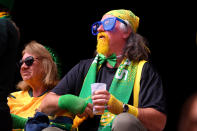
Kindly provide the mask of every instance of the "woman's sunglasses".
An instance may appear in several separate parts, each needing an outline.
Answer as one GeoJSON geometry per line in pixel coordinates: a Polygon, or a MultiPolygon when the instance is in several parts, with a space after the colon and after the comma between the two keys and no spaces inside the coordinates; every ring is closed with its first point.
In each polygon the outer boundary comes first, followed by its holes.
{"type": "Polygon", "coordinates": [[[126,22],[121,19],[120,19],[116,17],[110,17],[108,18],[107,18],[102,21],[95,22],[92,26],[91,30],[93,35],[97,35],[98,33],[98,27],[99,29],[100,25],[103,25],[103,29],[106,31],[110,31],[114,29],[116,23],[116,19],[117,20],[121,22],[126,25],[127,25],[126,22]]]}
{"type": "Polygon", "coordinates": [[[32,65],[34,61],[34,57],[32,56],[28,56],[28,58],[27,56],[23,62],[22,58],[19,62],[20,68],[24,62],[27,66],[31,66],[32,65]]]}

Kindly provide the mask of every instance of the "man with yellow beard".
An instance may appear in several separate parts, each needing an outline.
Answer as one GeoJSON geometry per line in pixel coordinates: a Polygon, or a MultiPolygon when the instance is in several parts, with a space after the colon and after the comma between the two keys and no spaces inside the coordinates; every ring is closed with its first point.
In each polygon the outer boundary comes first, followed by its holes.
{"type": "Polygon", "coordinates": [[[101,21],[95,22],[92,26],[92,34],[97,36],[97,53],[95,58],[81,61],[67,73],[57,86],[46,96],[40,107],[41,112],[49,113],[57,111],[60,109],[59,101],[59,97],[65,94],[73,94],[78,96],[87,100],[90,105],[92,105],[99,114],[93,114],[92,108],[86,108],[84,113],[79,115],[75,118],[73,127],[78,127],[79,130],[94,131],[98,130],[101,131],[147,131],[147,130],[154,131],[160,131],[164,129],[166,122],[166,116],[165,97],[164,97],[162,81],[159,75],[147,61],[150,51],[146,45],[142,36],[137,33],[137,29],[139,25],[139,17],[129,10],[121,9],[117,10],[113,10],[108,12],[102,17],[101,21]],[[91,86],[94,83],[106,83],[106,90],[95,91],[92,95],[91,86]]]}

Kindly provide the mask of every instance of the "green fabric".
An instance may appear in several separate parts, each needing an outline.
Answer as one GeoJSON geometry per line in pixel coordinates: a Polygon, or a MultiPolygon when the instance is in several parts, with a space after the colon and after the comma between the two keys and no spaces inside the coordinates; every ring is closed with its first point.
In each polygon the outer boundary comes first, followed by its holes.
{"type": "Polygon", "coordinates": [[[91,84],[96,82],[96,73],[100,67],[105,61],[109,62],[110,65],[114,67],[116,64],[116,54],[112,54],[111,56],[107,58],[102,54],[97,54],[97,55],[94,60],[92,64],[91,65],[86,77],[83,85],[79,96],[86,99],[89,103],[92,103],[91,94],[91,84]]]}
{"type": "Polygon", "coordinates": [[[61,109],[65,109],[68,110],[68,111],[73,113],[76,114],[81,113],[79,114],[83,113],[88,103],[85,99],[69,94],[64,95],[60,96],[59,100],[58,101],[58,105],[61,109]]]}
{"type": "Polygon", "coordinates": [[[116,72],[115,77],[112,82],[109,92],[116,97],[116,98],[124,103],[128,103],[133,87],[136,73],[137,69],[137,63],[129,62],[127,58],[126,60],[125,60],[121,63],[116,72]]]}
{"type": "Polygon", "coordinates": [[[107,57],[102,54],[99,54],[99,65],[103,64],[106,60],[112,67],[115,67],[116,63],[116,54],[112,54],[111,56],[106,58],[107,57]]]}
{"type": "Polygon", "coordinates": [[[61,66],[62,66],[59,58],[56,51],[51,48],[48,46],[44,46],[49,52],[53,60],[57,66],[58,70],[58,77],[61,78],[62,73],[61,66]]]}
{"type": "Polygon", "coordinates": [[[11,114],[12,119],[13,123],[13,129],[24,129],[26,123],[28,119],[26,118],[21,117],[13,114],[11,114]]]}
{"type": "Polygon", "coordinates": [[[4,17],[0,17],[0,19],[4,19],[8,18],[9,20],[10,16],[2,16],[4,17]]]}
{"type": "Polygon", "coordinates": [[[64,130],[71,130],[72,126],[72,124],[66,123],[60,123],[50,122],[50,125],[54,127],[54,126],[60,128],[64,130]]]}
{"type": "MultiPolygon", "coordinates": [[[[134,63],[129,61],[128,59],[124,59],[120,65],[119,66],[113,79],[112,83],[110,87],[109,92],[113,95],[119,100],[124,103],[128,103],[131,93],[133,89],[134,82],[138,63],[134,63]]],[[[88,72],[83,84],[82,89],[79,96],[88,100],[88,102],[92,103],[91,94],[91,84],[96,82],[96,73],[101,65],[103,63],[101,62],[100,61],[100,55],[97,55],[91,65],[88,72]]],[[[112,116],[109,111],[107,110],[105,110],[105,114],[109,114],[111,115],[106,115],[107,117],[109,116],[108,120],[106,117],[101,117],[101,121],[100,123],[99,130],[103,130],[108,129],[106,130],[111,130],[112,123],[114,118],[115,118],[113,114],[112,116]]]]}

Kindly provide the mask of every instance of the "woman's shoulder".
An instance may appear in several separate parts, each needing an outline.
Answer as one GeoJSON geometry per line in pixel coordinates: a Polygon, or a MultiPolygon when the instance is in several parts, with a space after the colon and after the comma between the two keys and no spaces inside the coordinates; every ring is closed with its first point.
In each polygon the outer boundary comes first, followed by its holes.
{"type": "Polygon", "coordinates": [[[23,97],[28,96],[28,91],[15,91],[17,92],[13,92],[7,97],[10,98],[15,98],[13,99],[20,98],[25,98],[23,97]]]}

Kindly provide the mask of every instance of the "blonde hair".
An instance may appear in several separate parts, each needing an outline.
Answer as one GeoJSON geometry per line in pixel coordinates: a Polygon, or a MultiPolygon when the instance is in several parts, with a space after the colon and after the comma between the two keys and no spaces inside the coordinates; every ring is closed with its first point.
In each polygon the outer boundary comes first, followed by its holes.
{"type": "MultiPolygon", "coordinates": [[[[54,88],[57,84],[59,80],[58,75],[58,71],[57,66],[53,60],[49,52],[44,46],[39,43],[35,41],[31,41],[31,42],[27,44],[22,52],[22,57],[25,53],[29,53],[34,55],[39,58],[40,61],[43,69],[43,83],[44,87],[50,89],[54,88]]],[[[17,84],[17,88],[23,90],[27,90],[31,88],[25,81],[21,81],[17,84]]]]}

